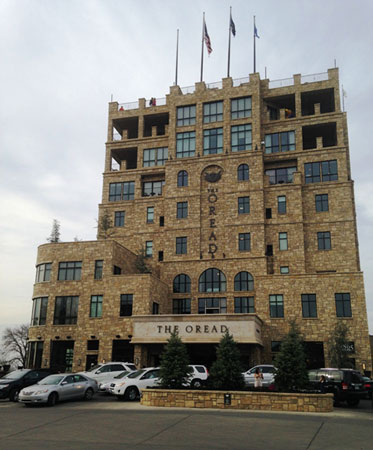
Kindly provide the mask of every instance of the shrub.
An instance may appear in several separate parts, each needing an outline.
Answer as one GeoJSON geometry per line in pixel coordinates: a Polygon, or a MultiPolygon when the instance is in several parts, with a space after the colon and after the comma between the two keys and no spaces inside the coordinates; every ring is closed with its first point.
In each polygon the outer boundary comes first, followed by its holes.
{"type": "Polygon", "coordinates": [[[280,348],[280,351],[277,356],[274,363],[277,368],[277,371],[275,375],[275,383],[278,390],[283,391],[291,391],[305,389],[309,383],[306,364],[306,356],[304,350],[303,343],[298,329],[294,321],[290,323],[290,329],[288,334],[283,341],[280,348]]]}
{"type": "Polygon", "coordinates": [[[180,338],[177,332],[173,332],[168,340],[164,350],[161,356],[160,374],[161,386],[165,388],[176,389],[184,388],[187,383],[191,369],[189,366],[189,359],[186,347],[180,338]]]}
{"type": "Polygon", "coordinates": [[[245,384],[242,373],[242,369],[240,359],[240,353],[236,343],[231,335],[227,331],[222,338],[217,349],[217,359],[213,364],[210,371],[209,382],[212,388],[217,389],[238,390],[244,388],[245,384]]]}

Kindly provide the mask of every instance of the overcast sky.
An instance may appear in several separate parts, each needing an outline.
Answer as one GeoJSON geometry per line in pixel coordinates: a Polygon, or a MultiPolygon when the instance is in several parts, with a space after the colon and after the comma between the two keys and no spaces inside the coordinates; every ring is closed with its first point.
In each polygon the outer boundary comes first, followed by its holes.
{"type": "Polygon", "coordinates": [[[50,235],[53,219],[60,220],[62,241],[96,239],[97,206],[101,199],[102,176],[107,128],[108,106],[111,96],[120,103],[134,101],[142,97],[165,97],[174,81],[176,29],[180,28],[179,86],[189,86],[199,81],[202,14],[204,10],[213,51],[209,58],[205,57],[204,81],[216,82],[226,76],[229,6],[232,6],[237,35],[232,41],[231,60],[231,77],[236,78],[246,77],[253,71],[252,44],[252,23],[254,14],[260,38],[257,42],[257,71],[273,80],[291,77],[294,73],[311,74],[325,72],[336,63],[340,70],[340,80],[347,94],[345,105],[348,117],[352,174],[355,184],[361,263],[364,273],[371,335],[373,332],[373,243],[371,235],[373,219],[373,187],[371,145],[368,136],[372,121],[373,62],[371,58],[373,42],[373,2],[369,0],[274,0],[209,0],[0,0],[0,328],[30,322],[31,306],[37,248],[50,235]]]}

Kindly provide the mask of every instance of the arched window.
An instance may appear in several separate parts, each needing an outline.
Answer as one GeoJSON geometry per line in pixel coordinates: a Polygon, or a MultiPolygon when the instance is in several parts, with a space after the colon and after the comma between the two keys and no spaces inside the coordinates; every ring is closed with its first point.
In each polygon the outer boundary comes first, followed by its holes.
{"type": "Polygon", "coordinates": [[[226,279],[224,273],[218,269],[214,268],[210,268],[202,273],[199,279],[199,292],[226,292],[226,279]]]}
{"type": "Polygon", "coordinates": [[[189,293],[191,288],[191,281],[189,276],[185,274],[179,274],[174,278],[173,285],[173,292],[176,293],[189,293]]]}
{"type": "Polygon", "coordinates": [[[249,166],[246,164],[242,164],[238,166],[237,171],[237,177],[238,181],[244,181],[249,180],[249,166]]]}
{"type": "Polygon", "coordinates": [[[237,274],[234,279],[234,290],[237,291],[252,291],[254,288],[254,282],[253,278],[251,274],[245,271],[242,271],[237,274]]]}
{"type": "Polygon", "coordinates": [[[179,187],[183,187],[188,186],[188,172],[184,170],[178,172],[177,181],[177,186],[179,187]]]}

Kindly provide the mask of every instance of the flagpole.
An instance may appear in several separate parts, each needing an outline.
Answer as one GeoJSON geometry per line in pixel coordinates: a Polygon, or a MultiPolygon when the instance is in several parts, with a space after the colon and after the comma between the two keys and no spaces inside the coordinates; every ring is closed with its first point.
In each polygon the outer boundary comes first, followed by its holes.
{"type": "Polygon", "coordinates": [[[254,40],[253,47],[253,73],[256,73],[256,51],[255,34],[255,16],[253,16],[254,23],[253,36],[253,42],[254,40]]]}
{"type": "Polygon", "coordinates": [[[178,83],[178,55],[179,37],[179,29],[177,29],[177,36],[176,53],[176,61],[175,78],[175,85],[179,84],[178,83]]]}
{"type": "Polygon", "coordinates": [[[203,12],[203,16],[202,33],[202,40],[201,57],[201,65],[200,82],[204,81],[203,80],[203,65],[204,47],[204,35],[205,17],[205,12],[203,12]]]}
{"type": "Polygon", "coordinates": [[[228,32],[229,32],[228,50],[228,60],[227,73],[227,77],[231,76],[230,75],[230,58],[231,40],[231,26],[232,16],[231,11],[232,13],[232,7],[230,7],[230,15],[228,32]]]}

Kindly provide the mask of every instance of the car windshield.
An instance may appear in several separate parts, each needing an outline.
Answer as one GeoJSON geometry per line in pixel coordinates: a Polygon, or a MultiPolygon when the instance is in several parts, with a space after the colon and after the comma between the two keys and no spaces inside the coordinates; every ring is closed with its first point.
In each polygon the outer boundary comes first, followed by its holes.
{"type": "Polygon", "coordinates": [[[131,372],[128,371],[125,371],[123,372],[113,378],[118,379],[119,379],[124,377],[131,372]]]}
{"type": "Polygon", "coordinates": [[[60,383],[64,377],[63,375],[52,375],[45,378],[38,383],[40,385],[56,385],[60,383]]]}
{"type": "Polygon", "coordinates": [[[97,364],[99,365],[95,365],[90,368],[87,372],[91,372],[94,371],[100,367],[101,367],[101,364],[97,364]]]}
{"type": "Polygon", "coordinates": [[[147,370],[144,369],[140,369],[142,370],[136,370],[138,371],[129,374],[128,377],[128,378],[132,378],[130,379],[136,378],[140,376],[147,370]]]}
{"type": "Polygon", "coordinates": [[[24,370],[22,369],[20,370],[16,370],[8,374],[1,378],[2,380],[5,379],[18,379],[20,378],[28,372],[28,370],[24,370]]]}

